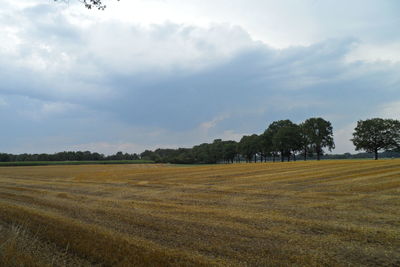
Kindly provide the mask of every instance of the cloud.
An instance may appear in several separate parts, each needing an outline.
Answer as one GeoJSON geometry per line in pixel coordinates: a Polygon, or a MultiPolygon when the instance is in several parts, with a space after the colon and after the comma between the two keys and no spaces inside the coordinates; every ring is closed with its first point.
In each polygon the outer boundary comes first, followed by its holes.
{"type": "Polygon", "coordinates": [[[206,132],[207,132],[211,129],[215,127],[218,123],[224,120],[230,116],[224,115],[220,115],[216,117],[209,121],[204,122],[200,124],[200,129],[201,129],[206,132]]]}
{"type": "Polygon", "coordinates": [[[400,120],[400,101],[394,101],[396,102],[392,102],[386,103],[380,106],[379,110],[380,110],[379,115],[382,117],[387,118],[400,120]]]}
{"type": "MultiPolygon", "coordinates": [[[[7,2],[6,9],[0,10],[0,118],[4,127],[0,136],[11,141],[0,146],[3,151],[89,149],[110,154],[117,151],[138,152],[145,148],[173,146],[189,146],[219,138],[237,140],[245,133],[261,133],[272,121],[288,118],[298,123],[309,117],[322,116],[331,120],[337,133],[337,151],[346,152],[352,148],[348,140],[352,130],[350,125],[361,118],[386,114],[398,114],[400,64],[396,55],[397,41],[393,38],[385,39],[385,50],[364,40],[378,38],[379,33],[356,36],[338,33],[344,27],[340,21],[337,29],[323,18],[320,28],[316,23],[320,15],[314,13],[309,22],[304,20],[304,15],[321,8],[326,11],[326,4],[319,3],[308,10],[300,6],[298,16],[285,8],[288,2],[284,1],[274,7],[286,17],[295,16],[293,20],[281,25],[277,17],[267,21],[266,27],[276,41],[275,45],[266,44],[266,33],[255,30],[256,19],[243,20],[242,12],[247,13],[257,7],[256,17],[277,1],[255,1],[254,7],[242,1],[234,1],[223,10],[226,2],[197,2],[199,10],[212,12],[207,16],[191,9],[193,4],[183,3],[183,9],[195,14],[193,21],[170,6],[166,12],[178,12],[177,20],[157,19],[154,14],[159,14],[158,6],[177,5],[176,1],[157,2],[134,1],[145,8],[156,7],[152,18],[139,22],[134,19],[110,17],[116,7],[102,13],[90,12],[78,6],[49,5],[33,1],[22,1],[18,4],[7,2]],[[307,38],[293,42],[273,31],[273,25],[287,34],[296,32],[295,37],[305,33],[307,38]],[[327,28],[332,28],[330,36],[320,33],[327,28]],[[218,12],[210,11],[214,5],[222,5],[218,12]],[[314,25],[308,30],[302,30],[301,25],[314,25]],[[281,41],[289,44],[274,48],[281,41]],[[298,20],[299,26],[289,30],[298,20]],[[313,33],[318,33],[318,37],[312,38],[313,33]]],[[[355,28],[365,30],[370,23],[364,21],[364,14],[360,14],[362,23],[355,28]]],[[[347,22],[355,11],[344,10],[347,22]]],[[[115,5],[130,6],[127,0],[115,5]]],[[[379,17],[379,22],[386,26],[384,18],[379,17]]],[[[374,11],[368,7],[368,14],[374,11]]]]}
{"type": "Polygon", "coordinates": [[[351,141],[350,141],[353,137],[352,133],[354,132],[354,128],[356,127],[356,122],[353,122],[349,124],[342,127],[338,129],[334,129],[334,139],[336,148],[333,153],[354,153],[355,149],[351,141]]]}
{"type": "Polygon", "coordinates": [[[99,142],[97,143],[78,144],[70,147],[69,148],[70,150],[75,151],[100,151],[105,154],[108,155],[114,154],[120,151],[129,152],[134,151],[138,152],[139,151],[143,151],[147,149],[154,149],[157,147],[146,147],[146,146],[142,144],[128,143],[113,143],[103,142],[99,142]]]}
{"type": "Polygon", "coordinates": [[[392,42],[394,43],[378,44],[360,44],[347,55],[346,60],[350,62],[362,61],[367,62],[385,61],[391,63],[400,63],[400,42],[392,42]]]}

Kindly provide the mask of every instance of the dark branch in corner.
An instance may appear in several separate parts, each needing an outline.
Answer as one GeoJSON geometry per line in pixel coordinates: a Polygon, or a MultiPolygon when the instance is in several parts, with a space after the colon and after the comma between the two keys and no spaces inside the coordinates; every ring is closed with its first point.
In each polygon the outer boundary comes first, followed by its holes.
{"type": "MultiPolygon", "coordinates": [[[[87,9],[97,8],[99,10],[104,10],[106,7],[105,3],[104,5],[102,1],[103,0],[77,0],[84,4],[87,9]]],[[[56,1],[62,1],[60,0],[53,0],[56,1]]],[[[120,0],[116,0],[118,1],[120,0]]],[[[67,2],[69,2],[68,0],[67,2]]]]}

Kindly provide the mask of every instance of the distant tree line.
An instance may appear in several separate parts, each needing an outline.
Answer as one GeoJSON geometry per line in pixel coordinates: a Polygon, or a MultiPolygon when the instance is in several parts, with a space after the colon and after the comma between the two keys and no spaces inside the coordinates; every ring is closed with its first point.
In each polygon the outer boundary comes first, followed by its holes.
{"type": "Polygon", "coordinates": [[[89,151],[66,151],[64,152],[60,152],[53,154],[48,154],[44,153],[38,154],[25,154],[27,153],[17,155],[4,153],[0,153],[0,162],[8,162],[31,161],[89,161],[112,160],[137,160],[141,158],[137,153],[131,154],[120,152],[115,153],[117,154],[106,156],[96,152],[93,153],[89,151]]]}
{"type": "Polygon", "coordinates": [[[332,155],[325,154],[325,150],[331,151],[335,146],[333,135],[333,129],[331,123],[321,118],[311,118],[298,125],[289,120],[281,120],[271,123],[263,133],[243,136],[239,142],[217,139],[210,143],[205,143],[189,148],[147,150],[140,155],[142,159],[148,159],[156,162],[185,164],[192,163],[201,163],[212,164],[221,162],[230,163],[244,161],[248,162],[282,161],[316,159],[314,160],[329,159],[376,158],[381,157],[389,158],[400,157],[400,124],[399,120],[377,118],[358,121],[351,140],[355,146],[357,151],[362,150],[367,153],[352,154],[348,153],[332,155]]]}
{"type": "Polygon", "coordinates": [[[296,124],[289,120],[281,120],[272,122],[263,133],[243,136],[239,142],[230,140],[226,141],[217,139],[210,143],[205,143],[189,148],[146,150],[139,155],[120,152],[108,156],[94,152],[87,151],[67,152],[61,152],[53,154],[21,154],[17,155],[0,153],[0,162],[34,161],[89,161],[112,160],[149,160],[159,163],[192,164],[211,164],[220,163],[249,162],[284,161],[313,159],[317,160],[324,159],[344,159],[380,157],[400,157],[400,124],[398,120],[376,118],[358,121],[357,126],[354,131],[352,140],[357,150],[362,150],[367,152],[354,155],[349,153],[332,155],[325,153],[326,149],[330,151],[335,148],[331,123],[321,118],[310,118],[299,124],[296,124]]]}
{"type": "Polygon", "coordinates": [[[156,162],[171,163],[191,163],[212,164],[221,162],[230,163],[243,161],[250,162],[264,162],[268,160],[275,161],[296,160],[299,158],[306,160],[310,157],[315,157],[318,161],[324,153],[324,148],[330,151],[335,147],[333,137],[333,130],[330,122],[320,118],[311,118],[300,124],[296,124],[289,120],[281,120],[271,123],[265,131],[259,135],[255,134],[243,136],[239,142],[230,140],[226,142],[218,138],[211,143],[205,143],[197,145],[192,148],[166,149],[158,149],[154,151],[147,150],[140,155],[142,159],[148,159],[156,162]]]}
{"type": "MultiPolygon", "coordinates": [[[[368,159],[375,158],[375,154],[374,153],[362,152],[363,153],[350,154],[352,153],[334,154],[326,154],[321,157],[321,159],[368,159]]],[[[382,151],[384,152],[379,152],[378,155],[381,158],[400,158],[400,151],[382,151]]]]}

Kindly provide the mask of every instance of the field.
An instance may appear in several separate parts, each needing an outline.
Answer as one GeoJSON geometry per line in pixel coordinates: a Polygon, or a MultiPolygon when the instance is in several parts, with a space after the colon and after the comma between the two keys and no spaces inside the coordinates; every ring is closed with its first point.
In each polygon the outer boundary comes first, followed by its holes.
{"type": "Polygon", "coordinates": [[[300,266],[400,266],[400,160],[358,161],[336,161],[244,164],[206,166],[142,165],[94,165],[15,167],[0,168],[0,265],[9,266],[180,266],[285,266],[289,265],[300,266]]]}

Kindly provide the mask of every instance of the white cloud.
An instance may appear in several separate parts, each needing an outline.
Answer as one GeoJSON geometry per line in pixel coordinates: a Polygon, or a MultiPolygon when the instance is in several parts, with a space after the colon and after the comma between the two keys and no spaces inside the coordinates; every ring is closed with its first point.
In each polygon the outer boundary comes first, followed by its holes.
{"type": "Polygon", "coordinates": [[[226,119],[230,117],[228,114],[221,114],[223,115],[219,115],[212,119],[212,120],[201,123],[199,127],[201,131],[205,132],[206,133],[213,128],[216,127],[219,122],[221,122],[226,119]]]}
{"type": "Polygon", "coordinates": [[[400,63],[400,42],[393,42],[391,43],[383,43],[377,44],[359,43],[346,57],[346,61],[349,62],[362,61],[369,62],[384,61],[394,63],[400,63]]]}
{"type": "Polygon", "coordinates": [[[102,142],[99,142],[95,143],[79,144],[70,146],[66,149],[73,151],[90,151],[102,153],[108,155],[114,154],[117,152],[122,151],[125,153],[140,153],[149,148],[142,144],[128,143],[116,143],[102,142]]]}
{"type": "MultiPolygon", "coordinates": [[[[399,99],[399,43],[395,34],[398,13],[392,14],[384,2],[371,0],[360,10],[361,1],[314,1],[232,0],[209,1],[205,0],[125,0],[120,2],[110,0],[105,11],[86,10],[77,0],[69,6],[36,0],[5,1],[0,12],[0,88],[5,104],[0,99],[1,117],[5,129],[1,136],[8,140],[16,134],[31,133],[20,149],[40,150],[45,147],[49,151],[71,147],[81,150],[89,149],[112,154],[118,151],[139,152],[147,148],[189,146],[219,138],[239,140],[243,134],[260,131],[274,120],[290,118],[297,123],[311,116],[335,115],[328,118],[340,126],[335,132],[338,152],[352,151],[350,140],[353,125],[349,123],[371,114],[386,116],[400,115],[398,102],[381,105],[399,99]]],[[[17,139],[8,145],[8,149],[19,144],[17,139]]]]}
{"type": "Polygon", "coordinates": [[[345,153],[350,152],[348,153],[353,153],[355,152],[355,148],[351,141],[350,141],[353,136],[352,135],[356,126],[356,122],[353,122],[339,129],[335,129],[334,132],[334,140],[336,148],[335,149],[332,153],[345,153]]]}
{"type": "Polygon", "coordinates": [[[387,118],[400,120],[400,101],[394,101],[396,102],[392,102],[381,105],[379,109],[380,116],[384,117],[382,118],[387,118]]]}
{"type": "Polygon", "coordinates": [[[4,98],[0,97],[0,108],[8,106],[8,104],[6,100],[4,98]]]}
{"type": "Polygon", "coordinates": [[[41,110],[44,114],[49,114],[53,115],[59,113],[64,113],[69,111],[70,110],[76,109],[79,107],[76,105],[68,103],[52,102],[51,102],[49,103],[44,103],[41,110]]]}
{"type": "Polygon", "coordinates": [[[90,54],[87,55],[94,58],[107,70],[124,74],[128,74],[152,71],[160,71],[164,72],[175,71],[176,69],[188,71],[192,70],[197,71],[225,61],[244,50],[248,49],[255,45],[245,31],[238,27],[226,27],[226,25],[217,25],[207,28],[200,28],[174,24],[153,25],[145,28],[134,26],[127,26],[118,23],[114,24],[101,24],[93,30],[89,30],[84,33],[85,45],[90,54]]]}

